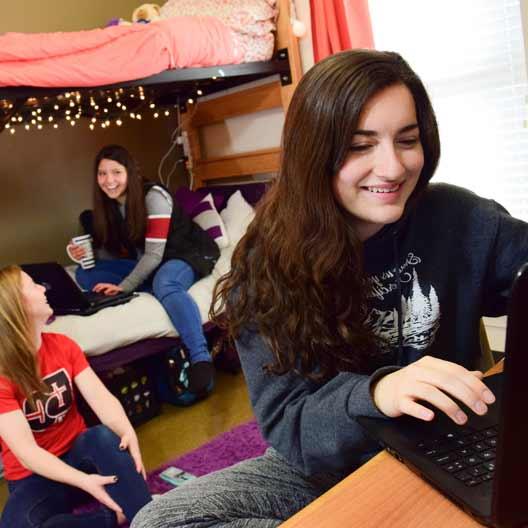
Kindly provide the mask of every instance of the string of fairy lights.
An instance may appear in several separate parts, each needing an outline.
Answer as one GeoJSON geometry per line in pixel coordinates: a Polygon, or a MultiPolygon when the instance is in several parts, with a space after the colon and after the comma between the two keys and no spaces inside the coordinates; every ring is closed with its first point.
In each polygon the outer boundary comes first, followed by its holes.
{"type": "MultiPolygon", "coordinates": [[[[8,116],[3,125],[4,130],[13,136],[19,131],[54,129],[65,127],[87,126],[89,130],[94,131],[99,128],[121,127],[127,120],[140,121],[147,116],[154,118],[170,118],[171,114],[179,111],[179,104],[157,104],[154,98],[141,86],[131,88],[121,88],[84,92],[72,91],[53,97],[46,96],[40,99],[34,97],[28,98],[22,106],[18,107],[11,102],[4,106],[3,112],[8,116]]],[[[193,104],[196,98],[203,95],[203,90],[194,88],[193,96],[186,99],[187,103],[193,104]]]]}

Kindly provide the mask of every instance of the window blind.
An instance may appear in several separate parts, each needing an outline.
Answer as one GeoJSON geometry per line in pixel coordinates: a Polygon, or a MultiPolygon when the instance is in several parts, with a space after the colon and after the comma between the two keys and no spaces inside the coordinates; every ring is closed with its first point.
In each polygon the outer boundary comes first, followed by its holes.
{"type": "Polygon", "coordinates": [[[423,80],[427,88],[437,115],[442,147],[441,160],[433,181],[443,181],[468,188],[483,196],[495,199],[509,210],[512,215],[528,222],[528,132],[527,123],[528,91],[521,11],[520,0],[446,0],[439,2],[416,0],[369,0],[376,49],[398,51],[423,80]]]}

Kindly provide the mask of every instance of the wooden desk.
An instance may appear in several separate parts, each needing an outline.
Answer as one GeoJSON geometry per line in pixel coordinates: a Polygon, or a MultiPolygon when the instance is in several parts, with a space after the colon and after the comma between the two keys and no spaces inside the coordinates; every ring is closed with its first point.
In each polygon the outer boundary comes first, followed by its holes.
{"type": "MultiPolygon", "coordinates": [[[[350,527],[367,528],[469,528],[482,526],[389,454],[385,450],[280,526],[286,528],[346,528],[350,527]]],[[[487,373],[493,374],[502,371],[501,362],[487,373]]]]}

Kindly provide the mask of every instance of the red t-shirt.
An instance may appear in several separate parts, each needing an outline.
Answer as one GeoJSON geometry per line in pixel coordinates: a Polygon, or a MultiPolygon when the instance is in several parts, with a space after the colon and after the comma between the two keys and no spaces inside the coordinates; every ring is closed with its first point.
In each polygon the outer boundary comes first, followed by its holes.
{"type": "MultiPolygon", "coordinates": [[[[15,385],[7,378],[0,376],[0,414],[16,410],[22,410],[29,424],[38,445],[58,457],[68,451],[78,435],[86,429],[85,423],[77,408],[73,388],[73,379],[89,365],[84,354],[77,344],[64,335],[43,332],[41,348],[38,353],[41,377],[50,390],[46,397],[36,399],[36,409],[29,407],[26,399],[15,385]]],[[[2,438],[0,438],[6,480],[19,480],[32,474],[17,459],[2,438]]]]}

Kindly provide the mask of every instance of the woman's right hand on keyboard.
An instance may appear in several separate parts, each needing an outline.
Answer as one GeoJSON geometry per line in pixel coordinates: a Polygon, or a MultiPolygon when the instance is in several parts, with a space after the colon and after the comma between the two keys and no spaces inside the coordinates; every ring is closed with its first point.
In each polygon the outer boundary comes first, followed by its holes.
{"type": "Polygon", "coordinates": [[[119,286],[114,284],[108,283],[98,283],[93,287],[92,291],[99,293],[103,293],[103,294],[108,296],[115,295],[118,293],[122,292],[124,290],[119,286]]]}
{"type": "Polygon", "coordinates": [[[487,412],[487,405],[495,402],[495,397],[482,381],[483,374],[479,371],[470,371],[455,363],[427,356],[399,370],[382,377],[373,387],[372,393],[375,404],[382,413],[390,417],[396,417],[406,414],[428,422],[434,418],[434,412],[419,403],[420,400],[428,403],[447,414],[455,423],[462,425],[468,420],[466,415],[452,397],[462,402],[477,414],[482,415],[487,412]]]}

